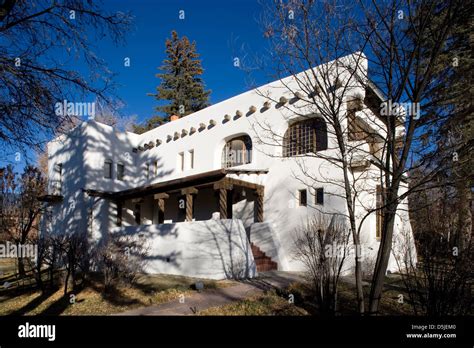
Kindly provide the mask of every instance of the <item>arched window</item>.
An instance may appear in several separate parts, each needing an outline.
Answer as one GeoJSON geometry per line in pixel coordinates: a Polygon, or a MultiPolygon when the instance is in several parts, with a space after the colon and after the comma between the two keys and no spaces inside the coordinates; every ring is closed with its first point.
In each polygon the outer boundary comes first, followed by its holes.
{"type": "Polygon", "coordinates": [[[327,129],[325,121],[320,118],[313,118],[292,123],[285,133],[283,141],[283,156],[288,157],[310,153],[314,153],[327,149],[327,129]]]}
{"type": "Polygon", "coordinates": [[[222,152],[222,167],[226,168],[246,164],[251,163],[252,142],[250,137],[247,135],[236,137],[226,142],[222,152]]]}
{"type": "Polygon", "coordinates": [[[106,159],[104,163],[104,178],[111,179],[112,177],[112,168],[113,164],[112,160],[108,159],[106,159]]]}

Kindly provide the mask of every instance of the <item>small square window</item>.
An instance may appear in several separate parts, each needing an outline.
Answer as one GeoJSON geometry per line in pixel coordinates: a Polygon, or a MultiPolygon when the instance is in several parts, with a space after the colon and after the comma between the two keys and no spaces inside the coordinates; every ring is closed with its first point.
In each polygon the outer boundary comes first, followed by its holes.
{"type": "Polygon", "coordinates": [[[59,163],[55,165],[55,171],[59,174],[61,175],[62,173],[62,165],[63,164],[59,163]]]}
{"type": "Polygon", "coordinates": [[[112,166],[113,162],[110,160],[106,160],[104,163],[104,178],[111,179],[112,177],[112,166]]]}
{"type": "Polygon", "coordinates": [[[189,150],[189,168],[192,169],[194,168],[194,150],[189,150]]]}
{"type": "Polygon", "coordinates": [[[122,163],[118,163],[117,166],[117,179],[119,180],[123,180],[124,178],[124,164],[122,163]]]}
{"type": "Polygon", "coordinates": [[[180,152],[178,155],[178,167],[180,171],[184,171],[184,152],[180,152]]]}
{"type": "Polygon", "coordinates": [[[324,189],[322,188],[316,188],[315,193],[315,204],[324,205],[324,189]]]}
{"type": "Polygon", "coordinates": [[[307,206],[307,190],[305,189],[301,190],[299,190],[299,205],[302,206],[307,206]]]}

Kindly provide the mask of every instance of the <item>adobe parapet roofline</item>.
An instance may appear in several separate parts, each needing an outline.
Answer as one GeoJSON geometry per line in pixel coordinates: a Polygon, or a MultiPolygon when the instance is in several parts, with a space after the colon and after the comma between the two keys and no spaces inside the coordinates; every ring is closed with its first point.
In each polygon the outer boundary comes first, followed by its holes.
{"type": "MultiPolygon", "coordinates": [[[[142,139],[148,139],[153,131],[159,128],[165,133],[162,137],[144,142],[139,142],[137,147],[131,149],[134,153],[146,151],[156,146],[160,146],[164,142],[168,143],[179,139],[186,136],[191,136],[196,133],[211,129],[221,123],[220,127],[245,116],[250,116],[258,111],[262,113],[271,108],[271,102],[266,100],[261,108],[251,104],[246,112],[239,109],[220,116],[213,115],[213,109],[223,103],[254,93],[259,90],[268,88],[274,84],[292,79],[294,75],[290,75],[283,78],[276,80],[240,94],[183,117],[175,118],[171,121],[167,123],[154,128],[138,136],[142,139]],[[197,122],[193,125],[184,128],[183,125],[193,121],[197,122]],[[197,118],[207,114],[213,116],[205,117],[206,121],[197,118]]],[[[293,95],[289,96],[284,94],[275,99],[275,108],[283,107],[288,102],[294,103],[303,98],[303,91],[296,91],[293,95]]],[[[351,54],[309,69],[309,70],[328,65],[333,62],[347,60],[352,64],[351,58],[362,59],[366,62],[367,58],[363,52],[357,51],[351,54]]],[[[315,91],[308,94],[309,98],[319,95],[320,91],[315,91]]],[[[358,66],[363,69],[366,64],[358,63],[358,66]]],[[[305,74],[304,70],[299,74],[305,74]]],[[[367,86],[372,87],[369,83],[367,86]]]]}
{"type": "MultiPolygon", "coordinates": [[[[165,142],[175,141],[186,136],[191,136],[196,133],[211,129],[218,126],[219,120],[222,126],[246,116],[250,116],[258,112],[262,113],[268,110],[272,107],[272,103],[267,100],[263,102],[261,109],[254,105],[250,105],[247,111],[243,111],[238,109],[230,113],[226,113],[220,116],[211,116],[207,117],[207,121],[198,120],[199,117],[206,114],[212,114],[213,108],[217,107],[223,103],[227,103],[232,100],[254,93],[259,90],[271,87],[274,83],[283,82],[292,79],[294,75],[290,75],[265,84],[261,86],[242,93],[201,110],[159,126],[152,129],[142,134],[138,134],[131,132],[122,132],[133,137],[138,145],[131,150],[135,153],[148,150],[156,146],[157,147],[161,145],[165,142]],[[149,139],[150,135],[158,128],[165,131],[161,138],[151,139],[144,143],[142,139],[149,139]],[[197,123],[189,127],[183,127],[184,123],[188,123],[194,121],[197,123]]],[[[288,102],[294,102],[302,99],[304,94],[300,91],[296,91],[292,96],[284,95],[275,98],[275,107],[279,107],[283,106],[288,102]]],[[[350,57],[362,57],[367,60],[363,52],[358,51],[338,59],[339,60],[350,59],[350,57]]],[[[95,122],[107,127],[112,127],[94,120],[88,120],[77,127],[79,127],[90,122],[95,122]]],[[[334,60],[309,69],[308,70],[327,65],[337,60],[334,60]]],[[[319,91],[315,91],[307,96],[312,97],[320,93],[319,91]]],[[[367,86],[372,89],[373,85],[369,84],[367,86]]],[[[52,142],[57,140],[58,137],[50,141],[52,142]]],[[[375,93],[379,96],[381,93],[375,93]]],[[[304,71],[299,74],[304,74],[304,71]]]]}
{"type": "MultiPolygon", "coordinates": [[[[222,116],[209,118],[207,122],[200,122],[194,126],[187,128],[183,128],[177,124],[184,119],[182,118],[176,119],[140,135],[141,136],[145,136],[150,132],[158,128],[176,126],[178,129],[168,133],[165,140],[159,138],[154,141],[150,141],[143,143],[131,150],[135,153],[148,150],[161,145],[164,141],[167,143],[177,140],[186,136],[191,136],[197,132],[200,132],[211,129],[220,123],[223,125],[239,119],[245,116],[248,117],[256,113],[258,109],[255,105],[251,105],[245,113],[238,109],[231,114],[226,113],[222,116]]],[[[270,109],[272,103],[266,100],[258,111],[262,113],[270,109]]],[[[285,105],[289,100],[284,96],[281,96],[278,103],[274,106],[278,108],[285,105]]],[[[295,92],[291,100],[295,102],[303,98],[301,92],[295,92]]],[[[187,120],[185,121],[189,121],[189,117],[193,116],[200,112],[204,112],[208,109],[217,105],[215,105],[186,116],[187,120]]],[[[253,92],[254,90],[245,93],[253,92]]]]}

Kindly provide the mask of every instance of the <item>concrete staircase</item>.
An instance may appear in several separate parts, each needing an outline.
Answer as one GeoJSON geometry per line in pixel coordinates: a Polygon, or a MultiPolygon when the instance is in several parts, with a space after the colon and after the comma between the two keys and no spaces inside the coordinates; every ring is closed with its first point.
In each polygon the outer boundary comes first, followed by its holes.
{"type": "Polygon", "coordinates": [[[259,247],[252,243],[250,243],[251,245],[252,254],[253,254],[256,265],[257,271],[260,272],[264,272],[278,269],[277,263],[275,262],[260,249],[259,247]]]}

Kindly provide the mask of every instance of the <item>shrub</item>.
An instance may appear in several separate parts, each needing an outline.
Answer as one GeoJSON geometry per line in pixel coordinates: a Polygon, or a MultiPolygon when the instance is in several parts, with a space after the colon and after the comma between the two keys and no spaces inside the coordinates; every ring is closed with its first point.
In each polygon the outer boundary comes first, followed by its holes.
{"type": "Polygon", "coordinates": [[[94,256],[94,261],[98,271],[101,273],[104,286],[106,292],[112,290],[118,282],[133,283],[138,275],[143,272],[146,262],[146,258],[148,254],[148,249],[145,244],[145,240],[138,236],[134,236],[117,233],[110,234],[105,242],[98,246],[94,256]]]}
{"type": "Polygon", "coordinates": [[[349,252],[348,246],[350,233],[341,217],[334,215],[332,218],[326,215],[320,215],[313,216],[302,229],[298,233],[294,245],[294,252],[295,258],[303,263],[305,268],[307,277],[315,300],[321,314],[330,315],[334,315],[337,310],[337,288],[345,260],[349,252]]]}

